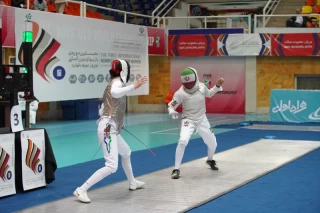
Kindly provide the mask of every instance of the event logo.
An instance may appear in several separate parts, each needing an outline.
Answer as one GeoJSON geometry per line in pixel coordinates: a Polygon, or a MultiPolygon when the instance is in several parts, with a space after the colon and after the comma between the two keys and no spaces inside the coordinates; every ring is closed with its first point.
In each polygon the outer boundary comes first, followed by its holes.
{"type": "Polygon", "coordinates": [[[0,175],[1,179],[5,182],[11,179],[12,177],[12,173],[9,169],[8,160],[9,162],[10,156],[0,145],[0,175]]]}
{"type": "Polygon", "coordinates": [[[156,39],[156,47],[159,48],[161,44],[160,43],[160,36],[157,36],[156,39]]]}
{"type": "Polygon", "coordinates": [[[107,74],[105,78],[108,83],[110,80],[110,74],[107,74]]]}
{"type": "Polygon", "coordinates": [[[91,73],[88,77],[89,84],[90,83],[94,83],[95,79],[95,76],[92,74],[91,73]]]}
{"type": "Polygon", "coordinates": [[[130,74],[130,82],[133,82],[135,78],[134,75],[135,74],[130,74]]]}
{"type": "Polygon", "coordinates": [[[139,74],[136,75],[136,80],[138,81],[141,77],[141,75],[139,74]]]}
{"type": "MultiPolygon", "coordinates": [[[[275,106],[272,110],[273,113],[282,112],[289,110],[291,113],[295,114],[307,109],[307,105],[305,101],[299,102],[301,101],[297,100],[297,104],[296,105],[292,104],[291,106],[291,100],[288,101],[288,104],[284,104],[282,99],[281,101],[280,99],[280,105],[275,106]]],[[[318,111],[314,112],[317,113],[317,112],[318,111]]]]}
{"type": "Polygon", "coordinates": [[[317,110],[309,115],[308,118],[312,120],[320,120],[320,106],[317,110]]]}
{"type": "Polygon", "coordinates": [[[42,168],[43,168],[42,164],[40,164],[40,161],[39,156],[41,152],[41,150],[37,147],[35,143],[33,143],[31,139],[28,139],[28,148],[25,160],[26,165],[36,174],[38,174],[42,172],[42,168]]]}
{"type": "MultiPolygon", "coordinates": [[[[48,78],[52,80],[50,72],[55,64],[56,64],[61,60],[54,56],[54,55],[58,50],[60,48],[61,44],[53,38],[50,34],[40,27],[38,23],[31,21],[31,15],[30,13],[26,15],[26,22],[32,22],[32,48],[33,62],[35,67],[34,72],[38,73],[45,81],[49,82],[48,78]]],[[[24,64],[23,57],[23,52],[22,43],[20,44],[18,55],[18,59],[21,64],[24,64]]],[[[58,80],[60,80],[58,76],[53,73],[53,77],[58,80]]]]}
{"type": "Polygon", "coordinates": [[[77,80],[77,79],[76,75],[72,74],[71,76],[70,74],[69,81],[71,84],[75,84],[77,80]]]}
{"type": "Polygon", "coordinates": [[[80,83],[85,83],[87,79],[85,75],[83,74],[82,73],[79,77],[79,79],[78,79],[80,83]]]}
{"type": "Polygon", "coordinates": [[[101,74],[100,73],[97,77],[97,81],[100,83],[102,83],[104,80],[104,76],[101,74]]]}
{"type": "Polygon", "coordinates": [[[140,26],[139,31],[142,35],[144,33],[144,29],[145,28],[141,27],[140,26]]]}
{"type": "Polygon", "coordinates": [[[54,78],[58,80],[62,80],[65,76],[66,74],[65,70],[62,66],[58,66],[53,69],[53,74],[54,78]]]}

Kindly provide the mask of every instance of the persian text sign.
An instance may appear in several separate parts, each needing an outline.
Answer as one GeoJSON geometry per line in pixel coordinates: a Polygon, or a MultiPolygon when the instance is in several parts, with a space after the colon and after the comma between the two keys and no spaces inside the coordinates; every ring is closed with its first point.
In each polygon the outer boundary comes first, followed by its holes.
{"type": "Polygon", "coordinates": [[[320,122],[320,91],[316,90],[271,90],[270,117],[270,121],[281,122],[293,122],[297,123],[304,122],[320,122]]]}
{"type": "Polygon", "coordinates": [[[272,56],[319,56],[320,54],[320,33],[297,33],[293,34],[289,33],[287,34],[271,34],[272,42],[271,40],[272,52],[272,56]]]}

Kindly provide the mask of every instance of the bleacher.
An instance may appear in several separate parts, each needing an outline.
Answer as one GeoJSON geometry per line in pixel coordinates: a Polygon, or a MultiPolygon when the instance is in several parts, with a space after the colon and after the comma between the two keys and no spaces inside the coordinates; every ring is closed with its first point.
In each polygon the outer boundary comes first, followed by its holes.
{"type": "Polygon", "coordinates": [[[310,14],[310,17],[313,21],[312,25],[307,27],[316,27],[319,22],[319,17],[317,16],[311,16],[314,14],[320,14],[320,0],[306,0],[305,4],[302,8],[301,14],[310,14]]]}
{"type": "MultiPolygon", "coordinates": [[[[86,0],[82,1],[90,5],[96,5],[102,7],[115,9],[123,11],[136,13],[151,16],[153,11],[160,5],[163,0],[86,0]]],[[[124,14],[119,12],[112,11],[100,8],[96,8],[92,6],[87,6],[86,11],[86,17],[120,22],[124,22],[124,14]]],[[[128,14],[126,17],[126,23],[137,24],[149,26],[152,24],[150,18],[144,17],[140,17],[128,14]]],[[[67,15],[80,16],[80,9],[81,5],[73,2],[68,2],[65,8],[64,13],[67,15]]],[[[177,1],[165,0],[165,3],[156,11],[155,16],[159,16],[161,17],[166,14],[167,10],[171,8],[177,1]]],[[[56,12],[55,4],[50,1],[52,0],[46,0],[48,7],[48,12],[56,12]]],[[[4,3],[9,6],[11,5],[11,0],[4,0],[4,3]]],[[[33,4],[34,0],[30,0],[30,9],[32,9],[33,4]]]]}

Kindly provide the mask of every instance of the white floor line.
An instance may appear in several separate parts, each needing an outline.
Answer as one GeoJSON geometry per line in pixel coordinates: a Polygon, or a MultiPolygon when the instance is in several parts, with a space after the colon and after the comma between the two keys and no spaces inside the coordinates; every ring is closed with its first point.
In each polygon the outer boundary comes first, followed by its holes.
{"type": "MultiPolygon", "coordinates": [[[[157,131],[149,133],[151,134],[156,134],[169,131],[173,130],[180,129],[180,125],[178,128],[174,128],[157,131]]],[[[211,121],[215,121],[213,122],[218,123],[231,120],[231,119],[218,120],[208,119],[209,123],[211,121]]]]}

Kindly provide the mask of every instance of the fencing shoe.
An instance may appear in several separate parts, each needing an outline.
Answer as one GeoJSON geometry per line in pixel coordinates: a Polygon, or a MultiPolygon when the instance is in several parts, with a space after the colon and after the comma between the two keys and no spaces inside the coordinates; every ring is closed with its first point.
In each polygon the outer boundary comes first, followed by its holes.
{"type": "Polygon", "coordinates": [[[179,169],[175,169],[172,171],[171,178],[174,179],[179,179],[180,175],[180,170],[179,169]]]}
{"type": "Polygon", "coordinates": [[[214,160],[208,160],[207,159],[206,164],[210,166],[212,170],[219,170],[217,166],[216,165],[216,161],[214,160]]]}
{"type": "Polygon", "coordinates": [[[89,203],[92,201],[88,198],[87,193],[86,191],[81,191],[78,187],[73,193],[80,201],[85,203],[89,203]]]}
{"type": "Polygon", "coordinates": [[[145,183],[140,181],[139,181],[135,179],[135,181],[134,182],[129,184],[129,190],[133,190],[131,191],[138,189],[143,188],[141,187],[145,185],[145,183]]]}

